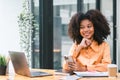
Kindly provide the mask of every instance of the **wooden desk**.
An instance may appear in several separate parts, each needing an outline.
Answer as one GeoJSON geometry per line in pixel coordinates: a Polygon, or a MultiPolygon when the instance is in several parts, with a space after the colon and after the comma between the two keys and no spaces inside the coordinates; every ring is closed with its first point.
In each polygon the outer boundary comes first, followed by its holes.
{"type": "MultiPolygon", "coordinates": [[[[38,70],[47,72],[53,74],[52,76],[36,77],[32,78],[24,76],[18,75],[17,74],[13,77],[14,76],[5,75],[7,76],[1,76],[0,74],[0,80],[61,80],[58,78],[63,77],[65,76],[59,76],[61,75],[55,76],[54,74],[54,70],[40,69],[36,69],[38,70]],[[11,79],[12,78],[14,79],[11,79]]],[[[118,77],[114,78],[104,77],[91,77],[81,78],[78,80],[120,80],[120,74],[119,72],[118,77]]]]}
{"type": "Polygon", "coordinates": [[[53,74],[53,76],[49,76],[37,77],[32,78],[20,75],[16,74],[15,75],[15,76],[9,74],[4,76],[0,75],[0,80],[50,80],[54,80],[54,70],[42,69],[34,69],[34,70],[47,72],[51,74],[53,74]],[[14,79],[12,79],[12,78],[13,78],[14,79]]]}

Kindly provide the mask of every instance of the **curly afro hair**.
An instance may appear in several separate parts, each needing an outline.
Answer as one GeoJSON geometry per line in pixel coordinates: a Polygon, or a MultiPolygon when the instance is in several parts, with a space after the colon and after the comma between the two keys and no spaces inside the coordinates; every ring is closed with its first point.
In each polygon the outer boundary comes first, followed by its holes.
{"type": "Polygon", "coordinates": [[[94,37],[93,35],[94,40],[98,42],[98,44],[101,44],[106,38],[107,40],[107,36],[110,34],[110,30],[109,25],[106,18],[105,17],[99,10],[92,10],[94,9],[90,10],[85,13],[83,13],[79,12],[73,15],[69,23],[68,32],[68,34],[73,41],[74,43],[75,41],[78,45],[80,43],[83,37],[81,35],[79,31],[80,31],[80,25],[81,21],[87,19],[93,23],[94,29],[94,37]]]}

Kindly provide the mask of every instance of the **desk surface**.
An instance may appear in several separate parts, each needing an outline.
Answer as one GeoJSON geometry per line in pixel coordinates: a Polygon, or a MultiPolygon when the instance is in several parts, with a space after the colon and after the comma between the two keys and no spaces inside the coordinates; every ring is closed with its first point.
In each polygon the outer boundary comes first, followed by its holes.
{"type": "MultiPolygon", "coordinates": [[[[14,77],[9,75],[4,76],[0,75],[0,80],[61,80],[59,79],[66,76],[56,75],[58,76],[54,75],[54,70],[42,69],[38,69],[39,71],[43,71],[53,74],[52,76],[36,77],[32,78],[24,76],[18,75],[16,74],[14,77]]],[[[115,78],[103,77],[91,77],[81,78],[78,80],[120,80],[120,74],[117,75],[119,76],[115,78]]]]}

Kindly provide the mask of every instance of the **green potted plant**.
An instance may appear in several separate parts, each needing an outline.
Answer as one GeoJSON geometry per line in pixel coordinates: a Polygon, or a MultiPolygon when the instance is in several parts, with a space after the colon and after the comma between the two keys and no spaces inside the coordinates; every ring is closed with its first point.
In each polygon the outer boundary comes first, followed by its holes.
{"type": "Polygon", "coordinates": [[[7,61],[5,56],[1,55],[0,56],[0,75],[5,75],[6,73],[7,61]]]}
{"type": "Polygon", "coordinates": [[[20,47],[23,52],[25,52],[25,54],[26,54],[29,65],[30,67],[31,63],[31,57],[32,49],[33,37],[35,39],[33,32],[36,30],[38,30],[38,25],[35,20],[34,17],[33,13],[32,13],[29,4],[30,6],[30,1],[28,0],[24,0],[23,4],[22,8],[23,6],[23,9],[21,13],[19,14],[18,19],[18,23],[20,38],[20,47]]]}

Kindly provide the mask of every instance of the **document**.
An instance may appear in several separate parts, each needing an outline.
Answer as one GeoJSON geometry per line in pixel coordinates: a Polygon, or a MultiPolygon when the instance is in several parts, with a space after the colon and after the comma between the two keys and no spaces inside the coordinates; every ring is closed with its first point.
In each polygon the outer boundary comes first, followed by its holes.
{"type": "Polygon", "coordinates": [[[85,72],[81,72],[75,71],[74,72],[77,76],[86,77],[84,76],[89,77],[95,77],[93,76],[97,77],[101,77],[108,76],[108,72],[87,72],[89,71],[85,72]]]}
{"type": "Polygon", "coordinates": [[[83,78],[75,75],[67,75],[69,76],[65,76],[59,79],[60,80],[77,80],[81,78],[83,78]]]}

